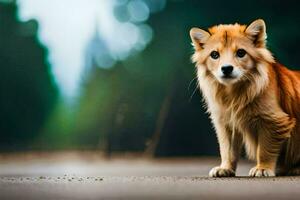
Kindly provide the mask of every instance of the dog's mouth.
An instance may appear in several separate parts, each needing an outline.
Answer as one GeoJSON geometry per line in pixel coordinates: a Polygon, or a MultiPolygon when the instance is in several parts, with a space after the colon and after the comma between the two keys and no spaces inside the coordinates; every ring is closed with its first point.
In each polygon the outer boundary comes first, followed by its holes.
{"type": "Polygon", "coordinates": [[[215,77],[221,84],[228,85],[238,82],[240,78],[240,75],[237,73],[232,73],[228,74],[219,74],[215,75],[215,77]]]}
{"type": "Polygon", "coordinates": [[[238,76],[232,75],[224,75],[219,78],[219,82],[226,85],[235,83],[239,80],[238,76]]]}
{"type": "Polygon", "coordinates": [[[222,76],[221,77],[221,78],[226,80],[227,79],[235,79],[236,77],[237,76],[229,75],[224,75],[222,76]]]}

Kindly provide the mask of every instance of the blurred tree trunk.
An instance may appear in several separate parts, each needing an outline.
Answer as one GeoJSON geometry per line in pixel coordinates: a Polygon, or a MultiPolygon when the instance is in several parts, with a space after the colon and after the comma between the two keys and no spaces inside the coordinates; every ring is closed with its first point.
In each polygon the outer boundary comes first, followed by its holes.
{"type": "Polygon", "coordinates": [[[146,157],[153,157],[155,156],[155,152],[157,148],[158,143],[159,143],[164,126],[166,120],[169,112],[172,98],[173,94],[173,87],[171,87],[171,88],[165,97],[162,103],[159,113],[156,123],[155,130],[152,137],[148,143],[146,148],[144,154],[146,157]]]}

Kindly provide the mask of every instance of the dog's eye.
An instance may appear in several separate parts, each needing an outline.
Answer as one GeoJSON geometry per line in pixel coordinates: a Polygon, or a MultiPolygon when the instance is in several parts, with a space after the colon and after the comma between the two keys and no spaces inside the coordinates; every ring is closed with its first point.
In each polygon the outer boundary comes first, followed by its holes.
{"type": "Polygon", "coordinates": [[[215,51],[212,51],[210,55],[212,57],[210,58],[217,59],[218,59],[220,55],[219,52],[215,51]]]}
{"type": "Polygon", "coordinates": [[[236,55],[240,58],[244,57],[246,55],[246,51],[243,49],[238,49],[236,53],[236,55]]]}

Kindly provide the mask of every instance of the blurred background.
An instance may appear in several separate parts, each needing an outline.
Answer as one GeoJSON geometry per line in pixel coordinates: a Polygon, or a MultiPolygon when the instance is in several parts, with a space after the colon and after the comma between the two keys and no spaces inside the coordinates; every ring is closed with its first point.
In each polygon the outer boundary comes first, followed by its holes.
{"type": "Polygon", "coordinates": [[[21,0],[0,0],[0,152],[42,151],[87,150],[98,151],[110,156],[115,153],[139,153],[149,156],[210,156],[219,154],[216,138],[207,115],[202,107],[201,97],[196,85],[194,65],[190,61],[190,57],[193,52],[189,35],[189,29],[194,26],[205,28],[221,23],[238,23],[247,24],[258,18],[266,20],[268,36],[268,45],[278,60],[295,70],[299,66],[300,16],[298,1],[261,0],[242,1],[155,0],[21,0]]]}

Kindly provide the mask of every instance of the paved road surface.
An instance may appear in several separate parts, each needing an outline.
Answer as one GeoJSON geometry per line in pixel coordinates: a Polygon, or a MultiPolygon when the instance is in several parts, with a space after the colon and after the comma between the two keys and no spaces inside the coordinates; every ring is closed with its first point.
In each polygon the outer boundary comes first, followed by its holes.
{"type": "Polygon", "coordinates": [[[200,158],[186,159],[162,159],[152,160],[132,158],[106,160],[100,157],[83,154],[70,154],[46,156],[42,154],[37,156],[0,156],[0,199],[31,199],[44,200],[53,199],[57,200],[62,199],[170,199],[263,199],[300,199],[300,177],[256,178],[245,177],[253,164],[244,161],[239,165],[238,174],[239,177],[233,178],[208,178],[207,174],[210,168],[214,166],[218,163],[217,159],[200,158]]]}

